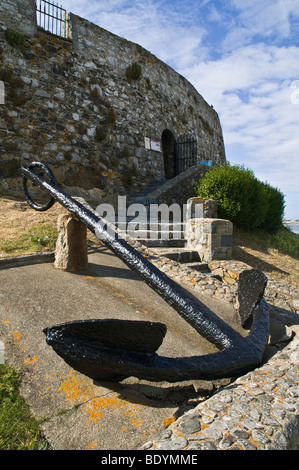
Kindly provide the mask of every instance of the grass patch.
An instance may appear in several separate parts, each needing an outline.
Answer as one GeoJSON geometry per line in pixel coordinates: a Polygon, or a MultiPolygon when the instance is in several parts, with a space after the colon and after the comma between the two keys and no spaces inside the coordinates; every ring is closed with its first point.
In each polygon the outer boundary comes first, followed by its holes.
{"type": "Polygon", "coordinates": [[[39,429],[39,424],[30,414],[29,408],[19,392],[20,376],[19,372],[7,364],[0,364],[0,450],[45,450],[49,449],[49,445],[42,435],[39,429]]]}
{"type": "Polygon", "coordinates": [[[253,267],[260,269],[271,279],[284,282],[299,289],[299,235],[292,232],[286,227],[279,230],[274,235],[261,230],[247,231],[234,227],[233,244],[233,258],[248,264],[253,267]]]}
{"type": "Polygon", "coordinates": [[[274,248],[278,249],[283,253],[287,254],[293,257],[299,261],[299,235],[292,232],[289,228],[285,227],[274,234],[268,234],[267,239],[267,243],[274,248]]]}
{"type": "Polygon", "coordinates": [[[246,231],[236,228],[234,228],[234,231],[238,237],[243,239],[245,242],[253,244],[258,246],[262,249],[270,249],[279,250],[283,254],[289,255],[299,261],[299,235],[294,233],[287,227],[283,227],[275,233],[269,233],[262,230],[246,231]]]}
{"type": "Polygon", "coordinates": [[[57,237],[57,230],[51,223],[37,222],[23,231],[14,235],[14,237],[0,240],[0,253],[3,253],[9,256],[15,256],[27,253],[32,253],[48,250],[54,250],[55,248],[57,237]]]}
{"type": "Polygon", "coordinates": [[[23,50],[25,48],[26,38],[25,34],[19,31],[8,29],[6,32],[6,39],[9,44],[13,47],[19,50],[23,50]]]}

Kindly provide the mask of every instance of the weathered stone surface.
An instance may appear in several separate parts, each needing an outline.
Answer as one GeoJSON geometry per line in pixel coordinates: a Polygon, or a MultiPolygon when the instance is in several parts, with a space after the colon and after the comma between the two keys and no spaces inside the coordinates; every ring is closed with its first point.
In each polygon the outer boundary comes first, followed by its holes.
{"type": "Polygon", "coordinates": [[[199,218],[195,219],[186,220],[185,236],[187,243],[187,248],[198,252],[201,260],[209,263],[214,260],[229,260],[232,256],[232,240],[233,224],[228,220],[208,218],[199,218]]]}
{"type": "Polygon", "coordinates": [[[217,201],[210,199],[206,199],[199,197],[193,197],[187,200],[187,219],[206,218],[218,218],[218,212],[217,201]]]}
{"type": "Polygon", "coordinates": [[[298,389],[298,363],[293,355],[298,348],[298,325],[292,327],[297,334],[282,351],[277,352],[266,364],[239,378],[232,384],[224,387],[211,397],[183,415],[174,423],[169,426],[169,436],[167,440],[157,438],[157,440],[149,442],[140,450],[147,449],[153,450],[160,449],[162,445],[166,445],[168,449],[175,449],[177,444],[177,436],[179,432],[186,450],[200,449],[227,450],[239,449],[244,450],[298,450],[298,389]],[[196,420],[201,424],[201,428],[192,434],[193,429],[189,426],[196,420]],[[291,398],[290,389],[296,389],[296,395],[291,398]],[[280,373],[275,375],[275,371],[280,373]]]}
{"type": "Polygon", "coordinates": [[[241,324],[245,325],[248,320],[250,319],[255,308],[263,297],[267,282],[267,278],[263,272],[257,269],[253,269],[249,270],[245,270],[240,274],[239,278],[238,289],[239,311],[239,315],[241,320],[241,324]]]}
{"type": "Polygon", "coordinates": [[[54,267],[68,271],[78,271],[84,269],[88,264],[87,241],[87,230],[85,225],[68,214],[61,214],[58,218],[58,236],[57,240],[54,267]]]}

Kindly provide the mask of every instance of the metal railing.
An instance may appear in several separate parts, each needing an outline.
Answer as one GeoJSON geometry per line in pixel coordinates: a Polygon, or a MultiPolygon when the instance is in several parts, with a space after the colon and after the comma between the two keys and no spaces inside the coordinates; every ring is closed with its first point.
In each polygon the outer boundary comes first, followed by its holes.
{"type": "Polygon", "coordinates": [[[174,169],[175,177],[181,173],[191,167],[197,163],[197,139],[194,137],[187,134],[179,137],[175,143],[174,150],[174,169]]]}
{"type": "Polygon", "coordinates": [[[37,24],[43,29],[63,38],[67,38],[67,14],[66,10],[57,4],[53,1],[43,0],[36,0],[36,4],[37,24]]]}

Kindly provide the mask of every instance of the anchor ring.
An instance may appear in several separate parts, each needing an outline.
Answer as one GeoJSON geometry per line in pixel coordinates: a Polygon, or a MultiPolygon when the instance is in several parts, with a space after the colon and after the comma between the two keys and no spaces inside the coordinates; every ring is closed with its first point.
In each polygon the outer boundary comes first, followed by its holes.
{"type": "MultiPolygon", "coordinates": [[[[26,199],[28,203],[34,210],[42,212],[42,211],[46,211],[52,207],[55,202],[55,200],[52,196],[45,204],[41,205],[38,204],[34,202],[30,194],[29,193],[27,183],[27,179],[24,175],[23,180],[23,186],[26,199]]],[[[51,170],[44,163],[40,162],[32,162],[27,168],[30,170],[34,169],[34,168],[42,170],[42,171],[36,174],[39,176],[44,175],[45,173],[48,178],[52,184],[57,184],[56,180],[51,170]]]]}

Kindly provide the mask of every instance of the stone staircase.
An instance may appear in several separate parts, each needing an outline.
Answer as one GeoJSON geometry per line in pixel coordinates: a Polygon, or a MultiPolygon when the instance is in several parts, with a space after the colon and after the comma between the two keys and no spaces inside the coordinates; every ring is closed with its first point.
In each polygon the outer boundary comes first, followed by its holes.
{"type": "Polygon", "coordinates": [[[152,204],[158,204],[155,194],[156,189],[159,189],[165,183],[165,179],[153,183],[139,193],[127,197],[127,208],[133,204],[142,204],[146,210],[146,215],[138,214],[127,216],[125,220],[120,219],[116,216],[115,226],[121,230],[125,229],[127,234],[159,256],[165,257],[183,264],[193,269],[206,273],[211,273],[207,263],[202,262],[197,251],[187,249],[186,242],[184,234],[185,224],[184,220],[176,221],[170,220],[169,217],[165,220],[153,212],[152,204]],[[155,222],[153,224],[153,217],[155,222]]]}
{"type": "Polygon", "coordinates": [[[155,196],[155,191],[166,183],[166,179],[160,179],[150,184],[142,190],[135,194],[132,194],[127,197],[128,205],[135,203],[140,203],[146,206],[157,203],[157,200],[155,196]]]}

